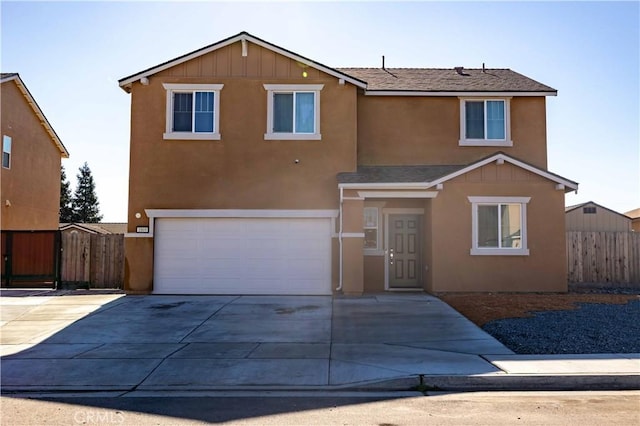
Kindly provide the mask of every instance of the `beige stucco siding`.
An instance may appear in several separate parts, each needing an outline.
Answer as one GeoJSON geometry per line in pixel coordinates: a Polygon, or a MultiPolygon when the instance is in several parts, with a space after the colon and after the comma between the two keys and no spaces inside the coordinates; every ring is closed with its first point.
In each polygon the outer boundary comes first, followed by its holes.
{"type": "Polygon", "coordinates": [[[503,151],[510,156],[521,158],[538,167],[545,169],[547,164],[546,147],[546,117],[544,97],[515,97],[510,100],[512,147],[481,147],[459,146],[460,134],[460,100],[455,97],[414,97],[366,96],[361,93],[358,97],[358,162],[364,165],[454,164],[467,164],[499,151],[503,151]]]}
{"type": "MultiPolygon", "coordinates": [[[[248,42],[248,56],[242,57],[241,44],[238,42],[149,77],[149,85],[134,83],[131,89],[131,130],[129,208],[128,216],[129,232],[135,232],[136,226],[146,226],[149,222],[144,213],[145,209],[338,209],[338,195],[336,175],[340,172],[355,170],[357,129],[356,88],[349,84],[339,84],[339,80],[248,42]],[[167,92],[162,83],[224,84],[220,94],[219,127],[221,140],[164,140],[167,92]],[[267,125],[267,93],[263,84],[324,84],[320,94],[320,126],[321,140],[265,140],[267,125]],[[135,218],[136,213],[141,213],[142,218],[135,218]]],[[[152,258],[152,244],[129,243],[127,247],[130,287],[151,289],[152,269],[148,264],[152,258]],[[132,257],[142,251],[144,255],[141,260],[132,257]]]]}
{"type": "Polygon", "coordinates": [[[129,226],[131,231],[145,220],[136,220],[135,213],[147,208],[202,209],[322,209],[337,208],[336,173],[354,169],[356,162],[356,89],[349,84],[339,85],[336,78],[306,68],[309,77],[292,76],[293,70],[303,70],[294,61],[278,56],[274,61],[273,54],[250,44],[248,57],[241,58],[240,44],[230,46],[151,77],[148,87],[135,83],[132,89],[132,118],[129,226]],[[209,83],[224,84],[220,97],[220,141],[164,140],[166,92],[161,83],[209,83]],[[262,85],[268,83],[325,84],[320,96],[320,128],[322,140],[265,141],[267,107],[267,93],[262,85]],[[243,62],[241,76],[234,68],[234,59],[243,62]],[[270,71],[267,78],[259,74],[266,69],[270,71]],[[203,75],[207,71],[218,70],[214,75],[203,75]],[[219,64],[215,67],[202,65],[209,62],[219,64]]]}
{"type": "Polygon", "coordinates": [[[432,292],[455,291],[500,291],[504,292],[543,291],[567,291],[564,216],[563,210],[564,192],[556,190],[553,182],[525,171],[516,171],[514,166],[505,164],[499,166],[491,164],[479,169],[477,173],[465,175],[446,183],[442,192],[431,203],[431,235],[428,241],[430,245],[431,261],[429,265],[431,281],[426,286],[432,292]],[[468,196],[531,197],[526,207],[528,248],[530,253],[525,256],[485,256],[471,255],[472,239],[472,211],[468,196]],[[494,179],[494,175],[510,175],[520,176],[520,185],[506,178],[494,179]],[[501,167],[512,171],[500,172],[501,167]],[[482,176],[492,176],[489,180],[482,176]]]}
{"type": "Polygon", "coordinates": [[[1,124],[2,134],[12,138],[11,162],[10,169],[1,168],[1,213],[0,222],[3,230],[54,230],[58,228],[59,218],[60,174],[61,156],[60,151],[54,143],[16,85],[13,80],[1,84],[1,124]]]}
{"type": "MultiPolygon", "coordinates": [[[[489,164],[445,183],[436,198],[419,200],[403,199],[386,201],[385,208],[424,208],[422,241],[423,255],[423,288],[430,292],[485,292],[489,291],[512,292],[547,291],[567,291],[564,219],[563,206],[565,193],[555,189],[555,183],[528,171],[509,164],[489,164]],[[531,197],[526,209],[529,256],[485,256],[471,255],[472,239],[472,207],[468,196],[531,197]]],[[[385,276],[384,264],[387,260],[385,256],[364,256],[364,292],[383,292],[385,276]]]]}

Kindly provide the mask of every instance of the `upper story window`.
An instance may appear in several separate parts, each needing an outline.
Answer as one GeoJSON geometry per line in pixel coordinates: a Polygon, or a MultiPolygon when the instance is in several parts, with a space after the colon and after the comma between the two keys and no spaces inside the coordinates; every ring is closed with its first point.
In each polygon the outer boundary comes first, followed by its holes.
{"type": "Polygon", "coordinates": [[[3,138],[2,164],[2,167],[5,168],[9,169],[11,165],[11,152],[12,138],[8,136],[4,135],[3,138]]]}
{"type": "Polygon", "coordinates": [[[530,199],[529,197],[467,197],[472,204],[472,247],[470,253],[474,255],[528,255],[527,238],[526,206],[530,199]]]}
{"type": "Polygon", "coordinates": [[[223,84],[162,84],[167,91],[166,102],[166,130],[164,134],[164,139],[205,140],[220,140],[219,121],[219,112],[220,92],[223,88],[223,84]]]}
{"type": "Polygon", "coordinates": [[[510,99],[482,99],[471,98],[460,100],[460,139],[459,144],[462,146],[512,146],[510,127],[510,99]]]}
{"type": "Polygon", "coordinates": [[[267,91],[267,130],[264,136],[265,140],[321,140],[320,127],[320,95],[323,85],[293,85],[265,84],[264,87],[267,91]]]}

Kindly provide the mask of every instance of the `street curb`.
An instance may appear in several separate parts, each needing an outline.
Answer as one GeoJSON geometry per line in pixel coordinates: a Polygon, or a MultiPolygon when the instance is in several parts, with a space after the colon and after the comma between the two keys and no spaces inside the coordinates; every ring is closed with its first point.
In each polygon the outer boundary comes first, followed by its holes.
{"type": "Polygon", "coordinates": [[[413,390],[430,391],[434,390],[457,391],[553,391],[622,390],[640,390],[640,375],[634,374],[580,375],[522,375],[510,374],[508,375],[467,376],[451,376],[425,375],[393,379],[367,383],[356,384],[346,388],[352,390],[364,390],[368,391],[379,390],[413,390]]]}
{"type": "Polygon", "coordinates": [[[337,385],[315,386],[273,386],[265,385],[253,386],[249,385],[239,386],[156,386],[139,387],[137,389],[103,386],[42,386],[38,387],[20,386],[2,386],[1,395],[8,396],[16,394],[76,393],[80,394],[100,392],[120,392],[124,395],[134,392],[152,393],[173,392],[245,392],[249,391],[262,392],[297,391],[320,392],[386,392],[473,391],[595,391],[640,390],[640,375],[635,374],[581,375],[511,375],[463,376],[429,376],[425,375],[401,377],[393,379],[337,385]]]}

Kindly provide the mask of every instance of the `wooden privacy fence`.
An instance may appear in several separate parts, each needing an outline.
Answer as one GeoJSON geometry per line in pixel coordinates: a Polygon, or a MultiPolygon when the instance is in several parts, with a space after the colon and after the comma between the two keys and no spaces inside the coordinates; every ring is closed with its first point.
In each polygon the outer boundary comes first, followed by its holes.
{"type": "Polygon", "coordinates": [[[628,284],[633,287],[640,287],[640,232],[594,232],[568,231],[567,238],[568,279],[572,283],[597,283],[628,284]]]}
{"type": "Polygon", "coordinates": [[[124,280],[124,234],[119,234],[62,233],[61,279],[63,283],[89,284],[92,288],[122,288],[124,280]]]}

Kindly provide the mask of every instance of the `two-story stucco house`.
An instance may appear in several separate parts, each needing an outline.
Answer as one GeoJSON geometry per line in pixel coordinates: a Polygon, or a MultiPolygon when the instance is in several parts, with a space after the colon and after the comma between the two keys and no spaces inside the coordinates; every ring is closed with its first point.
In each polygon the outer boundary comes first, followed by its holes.
{"type": "Polygon", "coordinates": [[[59,221],[61,158],[68,158],[69,155],[65,147],[22,80],[18,73],[2,73],[0,81],[2,152],[1,181],[1,212],[0,221],[2,230],[57,230],[59,221]]]}
{"type": "Polygon", "coordinates": [[[331,68],[244,32],[120,80],[119,84],[131,97],[130,191],[126,251],[126,289],[131,293],[252,294],[330,295],[390,291],[565,291],[567,287],[565,243],[564,192],[577,190],[577,183],[547,171],[545,97],[556,95],[556,90],[508,69],[447,69],[331,68]]]}

